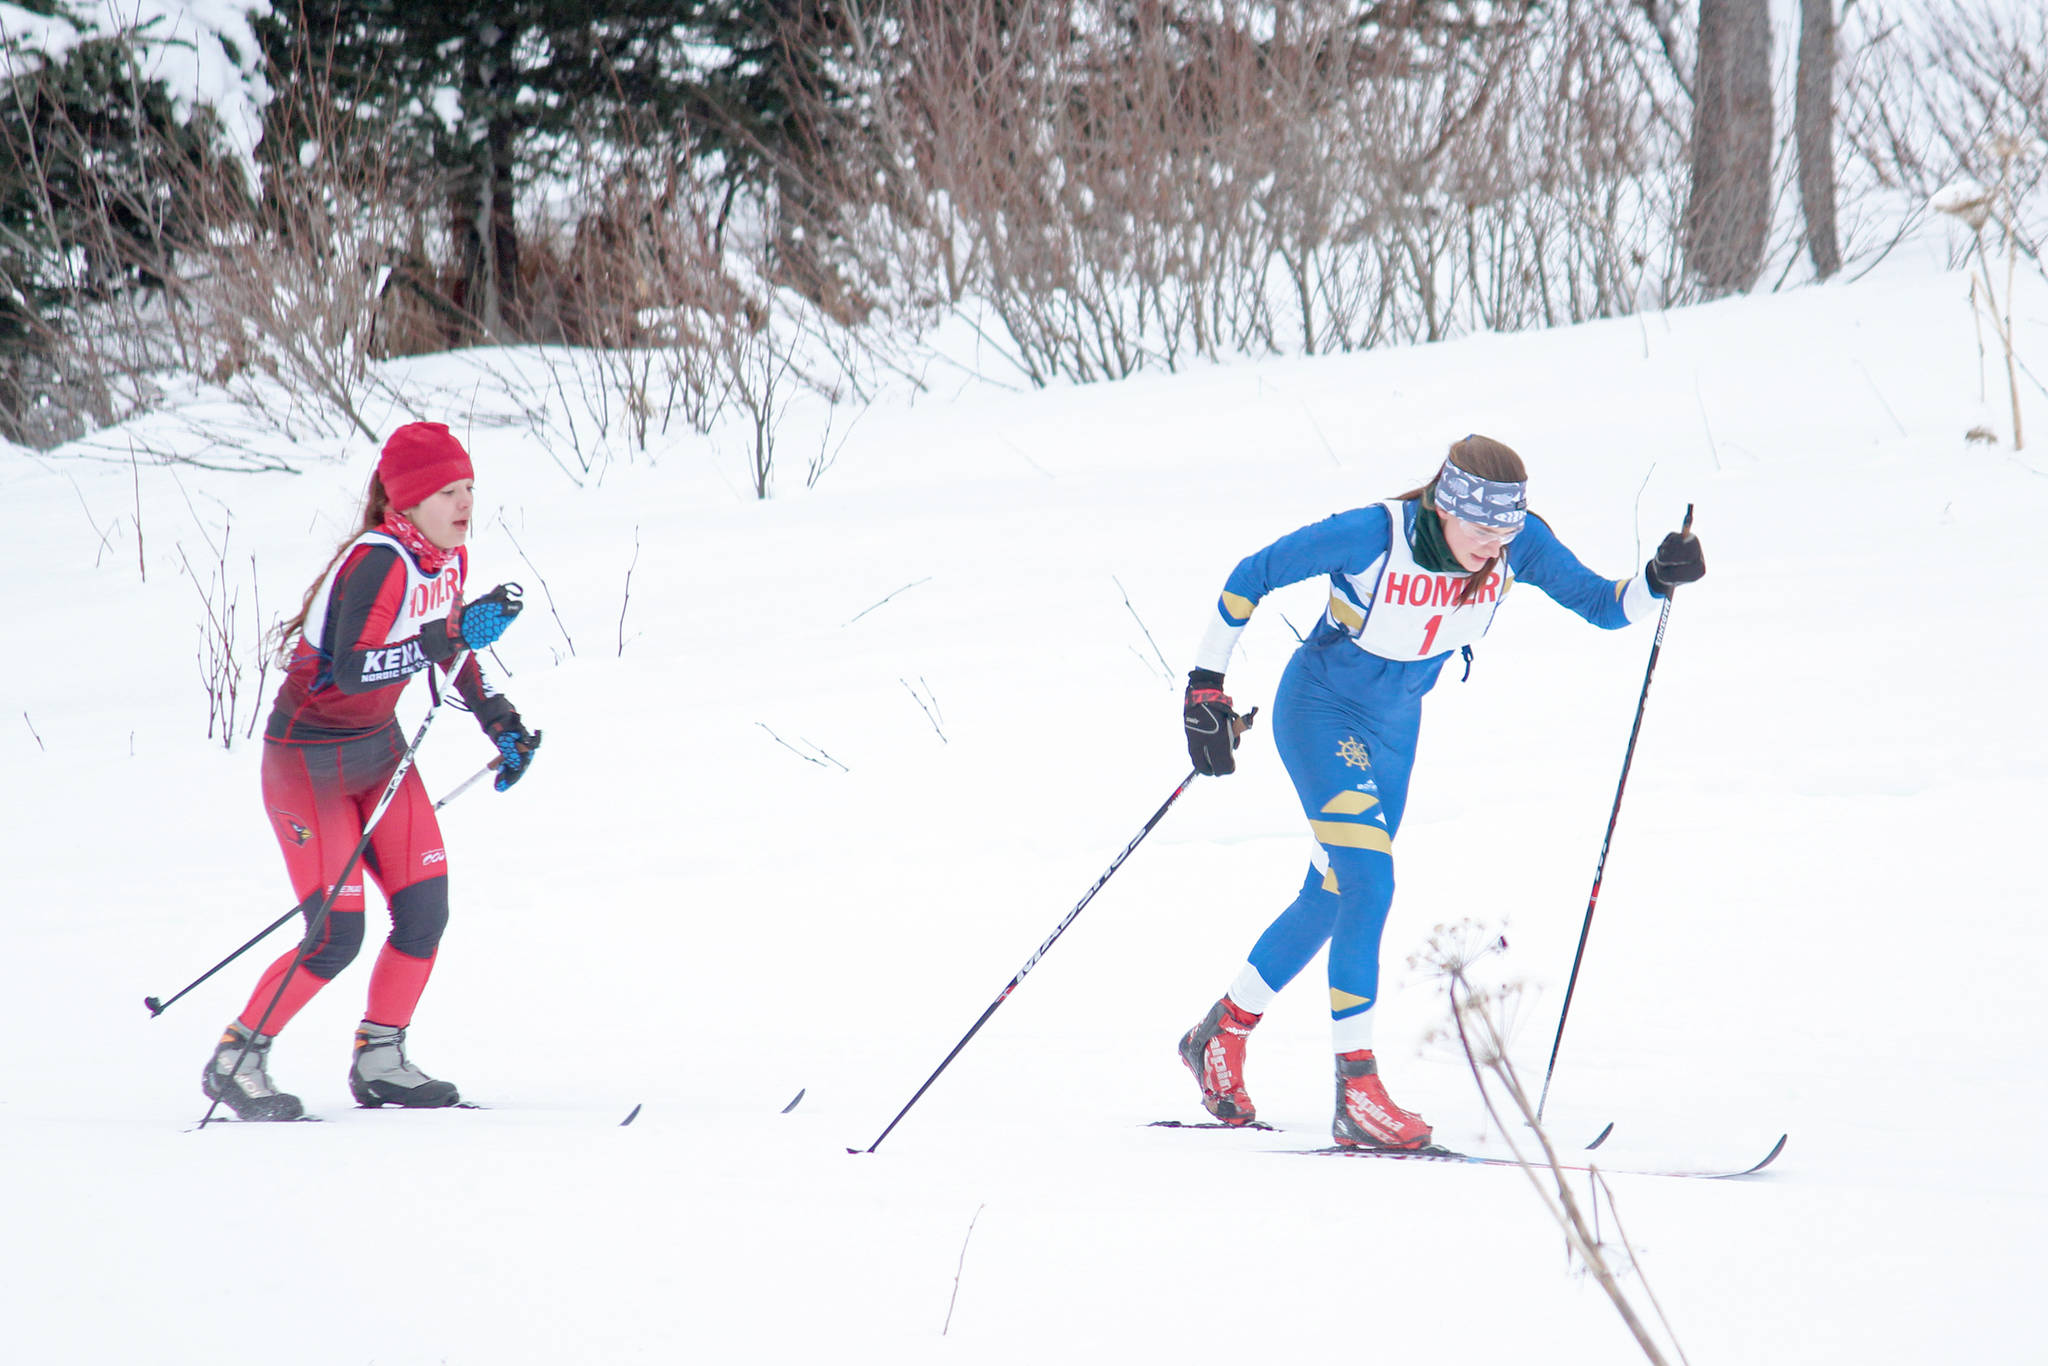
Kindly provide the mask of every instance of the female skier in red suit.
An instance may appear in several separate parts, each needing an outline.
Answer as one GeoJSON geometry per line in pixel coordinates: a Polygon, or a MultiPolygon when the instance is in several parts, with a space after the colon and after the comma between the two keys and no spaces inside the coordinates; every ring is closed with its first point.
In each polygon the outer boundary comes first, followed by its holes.
{"type": "MultiPolygon", "coordinates": [[[[541,738],[485,679],[473,653],[493,643],[519,611],[516,598],[503,588],[463,606],[467,536],[474,504],[470,456],[442,423],[412,423],[390,435],[370,483],[360,527],[307,592],[300,613],[280,629],[288,668],[266,727],[262,764],[262,795],[303,912],[310,922],[336,882],[405,751],[393,712],[407,681],[429,668],[454,669],[453,686],[500,752],[496,788],[502,792],[523,777],[541,738]]],[[[439,1107],[459,1102],[456,1086],[430,1077],[406,1059],[404,1035],[431,972],[448,915],[446,857],[431,802],[416,768],[407,772],[350,879],[335,895],[315,941],[286,952],[266,970],[239,1016],[228,1024],[203,1075],[203,1090],[246,1120],[292,1120],[304,1113],[300,1100],[275,1088],[266,1069],[271,1041],[306,1003],[356,956],[364,938],[364,868],[388,901],[392,927],[371,971],[366,1012],[356,1034],[349,1089],[361,1106],[439,1107]]]]}

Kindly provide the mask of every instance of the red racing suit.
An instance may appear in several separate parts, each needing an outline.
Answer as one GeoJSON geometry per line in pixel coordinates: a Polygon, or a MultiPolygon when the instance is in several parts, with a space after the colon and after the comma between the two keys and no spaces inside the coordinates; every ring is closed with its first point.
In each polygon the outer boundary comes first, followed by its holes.
{"type": "MultiPolygon", "coordinates": [[[[348,547],[310,606],[265,730],[261,793],[302,911],[309,919],[334,885],[404,753],[394,709],[407,681],[432,666],[418,641],[423,624],[450,614],[462,600],[468,558],[463,550],[437,553],[410,527],[365,531],[348,547]]],[[[392,927],[371,974],[365,1018],[383,1025],[407,1026],[431,972],[448,914],[446,855],[431,802],[416,767],[407,772],[349,881],[335,896],[318,938],[294,972],[295,947],[268,967],[239,1018],[244,1027],[273,1035],[358,954],[364,935],[363,869],[376,880],[389,906],[392,927]]],[[[518,718],[510,703],[486,683],[474,655],[464,655],[453,686],[483,726],[518,718]]]]}

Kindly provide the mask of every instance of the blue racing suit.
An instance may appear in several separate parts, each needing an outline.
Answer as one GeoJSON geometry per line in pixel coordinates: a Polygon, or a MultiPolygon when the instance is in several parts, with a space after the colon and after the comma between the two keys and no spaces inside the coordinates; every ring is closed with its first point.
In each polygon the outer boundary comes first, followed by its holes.
{"type": "Polygon", "coordinates": [[[1248,961],[1270,992],[1284,988],[1326,942],[1332,1018],[1357,1022],[1348,1033],[1369,1047],[1368,1013],[1377,999],[1379,944],[1394,892],[1392,844],[1400,826],[1418,739],[1421,703],[1451,655],[1486,631],[1494,612],[1516,584],[1529,583],[1594,625],[1615,629],[1654,613],[1656,600],[1646,579],[1610,580],[1588,571],[1535,514],[1508,546],[1504,563],[1469,602],[1461,601],[1469,575],[1429,573],[1414,558],[1416,517],[1431,514],[1413,500],[1354,509],[1293,532],[1241,561],[1229,577],[1196,660],[1198,667],[1224,674],[1237,637],[1260,600],[1274,589],[1327,573],[1331,604],[1285,669],[1273,702],[1273,738],[1319,847],[1295,901],[1259,936],[1248,961]]]}

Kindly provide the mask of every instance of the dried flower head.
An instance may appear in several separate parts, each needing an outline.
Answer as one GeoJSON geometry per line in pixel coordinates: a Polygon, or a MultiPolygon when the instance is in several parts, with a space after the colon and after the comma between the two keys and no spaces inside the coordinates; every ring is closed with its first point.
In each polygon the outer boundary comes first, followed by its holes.
{"type": "Polygon", "coordinates": [[[1929,203],[1934,210],[1958,218],[1974,231],[1981,230],[1989,217],[1995,192],[1970,177],[1963,177],[1949,183],[1931,197],[1929,203]]]}

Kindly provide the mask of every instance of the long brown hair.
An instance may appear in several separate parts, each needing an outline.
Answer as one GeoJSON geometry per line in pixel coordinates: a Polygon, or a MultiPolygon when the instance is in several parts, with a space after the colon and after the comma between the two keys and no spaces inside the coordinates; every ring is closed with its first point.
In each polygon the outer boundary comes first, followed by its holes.
{"type": "MultiPolygon", "coordinates": [[[[1447,454],[1450,461],[1464,471],[1483,479],[1500,482],[1526,482],[1528,475],[1523,459],[1511,447],[1487,437],[1472,434],[1451,445],[1447,454]]],[[[1480,568],[1470,573],[1458,598],[1458,605],[1467,605],[1479,594],[1488,576],[1496,570],[1503,556],[1498,554],[1488,558],[1480,568]]],[[[1423,485],[1397,496],[1400,501],[1422,500],[1424,511],[1435,511],[1434,491],[1441,472],[1423,485]]]]}
{"type": "Polygon", "coordinates": [[[374,529],[384,521],[389,510],[389,498],[378,474],[373,471],[366,490],[360,523],[338,546],[327,565],[306,590],[297,614],[279,625],[275,646],[280,663],[288,664],[294,641],[304,629],[311,608],[322,587],[339,564],[350,545],[362,534],[374,529]]]}

